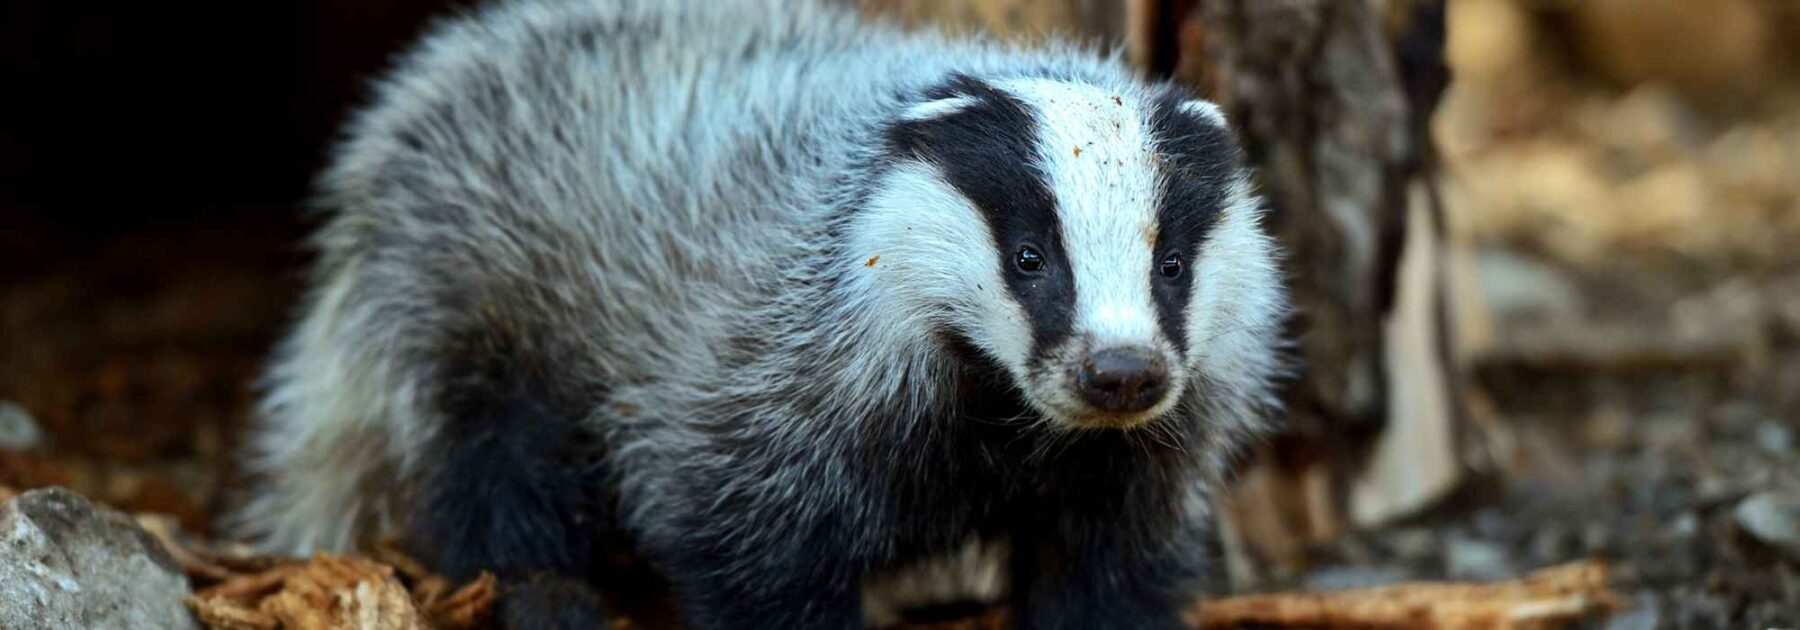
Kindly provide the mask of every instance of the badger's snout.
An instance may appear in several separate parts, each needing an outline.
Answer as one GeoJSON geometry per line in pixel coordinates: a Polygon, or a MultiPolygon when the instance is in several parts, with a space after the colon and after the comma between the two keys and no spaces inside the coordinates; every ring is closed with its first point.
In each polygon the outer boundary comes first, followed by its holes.
{"type": "Polygon", "coordinates": [[[1169,388],[1170,374],[1167,366],[1159,353],[1147,348],[1106,348],[1090,355],[1081,365],[1076,376],[1077,386],[1084,400],[1096,409],[1107,412],[1132,413],[1145,411],[1161,403],[1169,388]]]}

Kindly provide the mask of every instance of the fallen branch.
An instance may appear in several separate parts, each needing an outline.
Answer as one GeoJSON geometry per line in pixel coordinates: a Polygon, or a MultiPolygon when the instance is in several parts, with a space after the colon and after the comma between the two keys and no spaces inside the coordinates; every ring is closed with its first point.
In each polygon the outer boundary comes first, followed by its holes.
{"type": "Polygon", "coordinates": [[[1518,580],[1488,584],[1446,583],[1412,583],[1328,593],[1281,593],[1206,600],[1191,621],[1199,628],[1214,629],[1243,627],[1497,629],[1547,628],[1566,625],[1590,615],[1602,614],[1618,608],[1617,598],[1608,590],[1606,564],[1589,560],[1545,569],[1518,580]]]}

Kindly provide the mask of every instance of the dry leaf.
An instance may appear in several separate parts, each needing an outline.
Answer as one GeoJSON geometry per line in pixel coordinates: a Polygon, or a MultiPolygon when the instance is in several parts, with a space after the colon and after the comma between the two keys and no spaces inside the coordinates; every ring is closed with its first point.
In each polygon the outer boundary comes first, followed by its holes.
{"type": "Polygon", "coordinates": [[[410,595],[395,576],[393,568],[362,557],[319,553],[310,562],[288,575],[281,591],[263,601],[261,609],[277,619],[286,629],[303,630],[339,628],[421,630],[427,627],[413,603],[410,595]]]}

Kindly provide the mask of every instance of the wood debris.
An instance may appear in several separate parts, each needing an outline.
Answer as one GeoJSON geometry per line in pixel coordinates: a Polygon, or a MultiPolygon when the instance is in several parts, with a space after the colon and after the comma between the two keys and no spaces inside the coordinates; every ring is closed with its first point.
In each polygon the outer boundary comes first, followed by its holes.
{"type": "Polygon", "coordinates": [[[209,544],[195,539],[184,532],[180,521],[173,516],[153,513],[141,513],[135,516],[136,523],[158,541],[197,586],[204,586],[228,580],[240,574],[261,572],[279,565],[296,563],[295,559],[279,558],[257,554],[245,547],[209,544]]]}
{"type": "Polygon", "coordinates": [[[302,630],[352,628],[366,630],[468,630],[491,627],[492,612],[499,593],[498,579],[486,572],[461,587],[425,569],[420,563],[385,543],[367,557],[321,553],[306,560],[255,554],[241,547],[203,542],[182,532],[176,519],[165,515],[141,514],[137,521],[164,546],[199,589],[186,602],[205,627],[215,630],[302,630]]]}
{"type": "Polygon", "coordinates": [[[1603,614],[1619,608],[1618,600],[1607,587],[1607,566],[1598,560],[1550,567],[1518,580],[1488,584],[1452,583],[1411,583],[1327,593],[1284,593],[1215,599],[1205,602],[1193,619],[1195,626],[1205,629],[1248,627],[1496,629],[1554,628],[1570,625],[1591,615],[1603,614]]]}
{"type": "Polygon", "coordinates": [[[457,587],[447,579],[431,572],[415,559],[401,551],[393,541],[384,541],[375,549],[374,556],[378,561],[391,565],[404,576],[411,586],[414,600],[434,628],[459,630],[487,627],[499,594],[497,577],[485,571],[468,584],[457,587]]]}
{"type": "Polygon", "coordinates": [[[395,576],[393,568],[362,557],[319,553],[306,564],[281,565],[266,572],[235,577],[190,596],[187,601],[198,617],[214,628],[284,628],[294,630],[322,630],[338,628],[420,630],[430,627],[415,605],[410,594],[395,576]]]}

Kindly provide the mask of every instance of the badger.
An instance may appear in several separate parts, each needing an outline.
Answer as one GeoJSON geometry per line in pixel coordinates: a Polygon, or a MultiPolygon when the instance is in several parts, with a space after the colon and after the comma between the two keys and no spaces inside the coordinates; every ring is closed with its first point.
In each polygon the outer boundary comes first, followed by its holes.
{"type": "Polygon", "coordinates": [[[846,628],[891,622],[904,597],[950,587],[919,575],[956,576],[1028,628],[1178,627],[1205,570],[1208,503],[1234,452],[1267,425],[1284,302],[1275,247],[1259,225],[1260,205],[1222,109],[1173,84],[1143,79],[1115,55],[1056,41],[1027,46],[883,23],[815,0],[510,0],[439,22],[373,86],[319,180],[311,292],[266,372],[244,463],[254,488],[232,519],[237,533],[273,551],[347,550],[395,536],[433,569],[458,580],[491,570],[506,585],[498,614],[509,627],[597,627],[629,605],[614,590],[656,584],[685,628],[846,628]]]}

